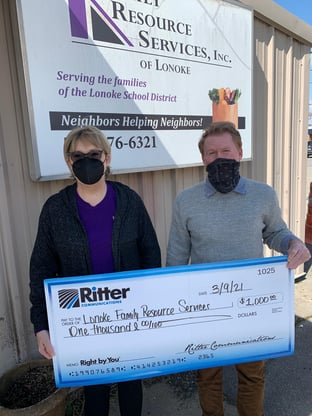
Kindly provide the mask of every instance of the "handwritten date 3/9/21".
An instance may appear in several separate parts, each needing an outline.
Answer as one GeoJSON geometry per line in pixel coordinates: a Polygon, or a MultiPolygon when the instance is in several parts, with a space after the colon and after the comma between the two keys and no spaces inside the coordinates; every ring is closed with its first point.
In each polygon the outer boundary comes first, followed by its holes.
{"type": "Polygon", "coordinates": [[[230,282],[221,282],[212,286],[212,290],[211,294],[216,294],[220,295],[229,293],[240,292],[246,290],[243,283],[241,282],[234,282],[233,280],[230,282]]]}
{"type": "Polygon", "coordinates": [[[110,143],[110,145],[118,150],[126,149],[129,148],[130,150],[145,149],[153,149],[157,147],[156,138],[153,134],[153,136],[143,135],[135,135],[128,138],[120,136],[116,137],[112,136],[107,137],[107,138],[110,143]]]}
{"type": "MultiPolygon", "coordinates": [[[[245,288],[243,283],[241,282],[236,282],[232,280],[233,281],[227,282],[221,282],[212,286],[212,290],[211,294],[216,294],[220,295],[229,293],[239,292],[247,290],[249,290],[249,288],[245,288]]],[[[276,273],[275,267],[265,267],[261,268],[258,268],[256,272],[258,277],[259,276],[266,276],[271,275],[276,273]]]]}

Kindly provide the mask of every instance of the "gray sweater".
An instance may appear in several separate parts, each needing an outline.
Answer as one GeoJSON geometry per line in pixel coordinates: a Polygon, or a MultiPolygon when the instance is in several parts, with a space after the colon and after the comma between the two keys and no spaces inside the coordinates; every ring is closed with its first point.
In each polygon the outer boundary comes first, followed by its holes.
{"type": "Polygon", "coordinates": [[[286,255],[289,239],[297,238],[288,229],[282,218],[276,193],[269,185],[241,177],[236,190],[226,194],[212,191],[209,182],[202,182],[183,191],[178,195],[175,202],[167,252],[167,266],[188,264],[189,262],[193,264],[263,257],[263,242],[271,248],[286,255]]]}

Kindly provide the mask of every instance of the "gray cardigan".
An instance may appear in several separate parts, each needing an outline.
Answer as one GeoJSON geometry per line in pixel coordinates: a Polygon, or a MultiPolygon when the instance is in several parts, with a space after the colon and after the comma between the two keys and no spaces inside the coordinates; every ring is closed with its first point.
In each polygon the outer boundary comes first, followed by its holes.
{"type": "MultiPolygon", "coordinates": [[[[43,282],[45,278],[79,276],[92,274],[92,269],[87,236],[78,214],[75,195],[76,191],[76,184],[67,187],[49,198],[44,205],[40,214],[38,230],[30,262],[30,286],[31,318],[35,332],[48,328],[43,282]]],[[[114,181],[109,182],[116,192],[116,210],[113,227],[112,246],[115,272],[161,267],[160,249],[154,229],[145,207],[139,195],[125,185],[114,181]]]]}

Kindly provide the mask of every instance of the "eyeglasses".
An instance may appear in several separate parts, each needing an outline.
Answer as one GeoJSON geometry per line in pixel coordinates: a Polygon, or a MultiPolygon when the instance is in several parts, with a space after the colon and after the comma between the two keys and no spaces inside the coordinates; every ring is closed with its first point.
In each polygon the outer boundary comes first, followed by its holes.
{"type": "Polygon", "coordinates": [[[99,150],[95,149],[93,150],[92,150],[87,153],[85,153],[78,151],[69,152],[68,155],[72,161],[73,162],[75,162],[82,159],[87,157],[87,158],[100,160],[104,151],[105,150],[99,150]]]}

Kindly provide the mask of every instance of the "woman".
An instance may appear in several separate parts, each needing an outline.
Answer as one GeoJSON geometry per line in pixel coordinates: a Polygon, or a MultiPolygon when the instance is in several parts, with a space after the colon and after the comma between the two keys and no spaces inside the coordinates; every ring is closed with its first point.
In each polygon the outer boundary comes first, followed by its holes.
{"type": "MultiPolygon", "coordinates": [[[[150,219],[142,201],[138,195],[128,187],[118,182],[107,181],[106,178],[110,171],[111,149],[109,142],[100,130],[91,126],[73,129],[64,140],[64,158],[76,181],[48,199],[44,205],[40,215],[38,231],[30,262],[30,287],[31,317],[40,353],[49,360],[55,353],[49,337],[48,324],[44,293],[43,280],[47,278],[62,277],[116,272],[161,267],[160,251],[156,235],[150,219]]],[[[118,383],[119,407],[122,416],[141,416],[142,400],[142,386],[139,380],[118,383]]],[[[85,416],[109,415],[110,385],[85,386],[85,416]]]]}

